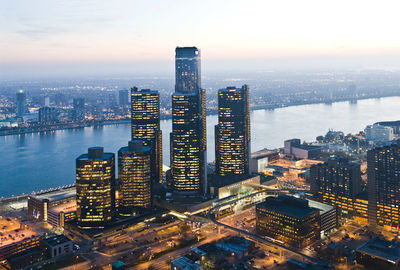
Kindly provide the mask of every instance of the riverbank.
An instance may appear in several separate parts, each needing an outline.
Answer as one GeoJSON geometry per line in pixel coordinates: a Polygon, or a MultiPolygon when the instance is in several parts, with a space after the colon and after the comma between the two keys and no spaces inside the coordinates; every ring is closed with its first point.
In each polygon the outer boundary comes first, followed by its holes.
{"type": "MultiPolygon", "coordinates": [[[[128,124],[131,120],[129,119],[111,120],[93,121],[81,123],[72,123],[60,124],[53,126],[49,126],[37,128],[18,128],[10,130],[0,130],[0,136],[19,135],[23,134],[40,133],[53,132],[59,130],[77,129],[81,129],[86,127],[99,126],[111,125],[120,124],[128,124]]],[[[320,104],[331,104],[339,102],[350,102],[355,104],[360,100],[381,98],[390,97],[395,97],[400,95],[387,95],[379,96],[368,95],[356,98],[358,99],[348,98],[340,98],[329,100],[308,101],[304,102],[293,102],[289,104],[283,104],[271,105],[267,104],[257,105],[253,105],[251,108],[252,111],[259,110],[272,110],[280,108],[284,108],[288,107],[305,105],[320,104]]],[[[207,110],[207,116],[215,115],[219,114],[217,109],[212,110],[207,110]]],[[[172,118],[172,115],[161,115],[160,118],[162,120],[168,120],[172,118]]]]}

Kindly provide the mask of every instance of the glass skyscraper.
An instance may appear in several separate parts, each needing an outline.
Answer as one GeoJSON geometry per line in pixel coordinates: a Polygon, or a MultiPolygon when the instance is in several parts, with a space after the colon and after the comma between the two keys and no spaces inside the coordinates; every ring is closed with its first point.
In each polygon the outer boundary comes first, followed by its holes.
{"type": "Polygon", "coordinates": [[[78,227],[85,229],[103,228],[113,221],[115,213],[115,155],[112,153],[104,153],[103,147],[93,147],[88,149],[88,153],[80,156],[76,159],[76,175],[77,209],[77,215],[78,227]]]}
{"type": "Polygon", "coordinates": [[[134,86],[131,90],[131,135],[132,140],[141,140],[144,146],[148,146],[151,147],[151,164],[152,180],[154,183],[158,182],[158,183],[162,182],[162,133],[160,129],[160,106],[159,93],[160,92],[146,89],[140,90],[134,86]]]}
{"type": "Polygon", "coordinates": [[[23,90],[19,90],[16,94],[16,98],[17,112],[17,116],[21,118],[26,111],[26,94],[23,90]]]}
{"type": "Polygon", "coordinates": [[[250,129],[249,94],[249,87],[243,84],[242,88],[238,89],[234,87],[229,87],[218,91],[218,125],[215,126],[215,145],[216,167],[216,174],[221,176],[247,174],[250,173],[250,129]]]}
{"type": "Polygon", "coordinates": [[[172,186],[174,192],[186,195],[201,195],[205,193],[207,188],[206,179],[206,134],[205,101],[205,91],[201,87],[200,51],[195,47],[176,47],[176,54],[175,63],[176,81],[175,92],[172,96],[172,132],[170,136],[171,144],[171,164],[172,186]]]}
{"type": "Polygon", "coordinates": [[[120,214],[129,216],[134,215],[144,209],[149,209],[152,205],[152,184],[150,171],[151,147],[143,145],[142,141],[138,140],[133,140],[129,142],[128,147],[122,147],[118,152],[118,169],[120,198],[120,214]]]}

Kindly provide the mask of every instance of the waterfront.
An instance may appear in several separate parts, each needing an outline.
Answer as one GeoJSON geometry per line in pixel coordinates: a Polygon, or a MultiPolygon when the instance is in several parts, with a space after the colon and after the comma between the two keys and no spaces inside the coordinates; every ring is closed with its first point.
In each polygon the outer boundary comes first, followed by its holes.
{"type": "MultiPolygon", "coordinates": [[[[120,147],[125,146],[130,138],[130,124],[116,124],[54,131],[50,132],[4,136],[0,137],[0,158],[2,162],[0,166],[0,196],[10,196],[75,183],[75,158],[86,151],[89,146],[104,146],[105,151],[116,153],[120,147]]],[[[363,130],[366,125],[379,121],[392,120],[400,120],[400,113],[397,106],[400,102],[400,97],[362,100],[355,104],[347,102],[341,102],[330,104],[316,104],[287,107],[273,110],[257,110],[251,112],[252,152],[266,147],[271,148],[282,147],[283,140],[296,137],[307,141],[314,140],[316,136],[325,134],[330,128],[348,133],[363,130]]],[[[217,115],[207,116],[207,127],[208,161],[214,160],[214,126],[217,122],[217,115]]],[[[171,120],[162,120],[161,125],[163,133],[163,155],[165,164],[169,166],[169,134],[171,130],[171,120]]]]}

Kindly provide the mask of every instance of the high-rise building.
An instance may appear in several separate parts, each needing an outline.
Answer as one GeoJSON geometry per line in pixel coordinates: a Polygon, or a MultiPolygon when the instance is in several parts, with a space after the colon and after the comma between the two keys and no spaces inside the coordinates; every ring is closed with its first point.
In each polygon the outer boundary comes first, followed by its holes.
{"type": "Polygon", "coordinates": [[[198,92],[201,87],[201,65],[200,50],[195,47],[177,47],[175,51],[175,75],[176,77],[175,92],[184,93],[198,92]]]}
{"type": "Polygon", "coordinates": [[[172,132],[170,136],[171,156],[171,164],[172,186],[174,192],[184,195],[201,195],[205,193],[207,188],[206,177],[206,129],[205,106],[205,90],[201,89],[200,52],[196,47],[176,47],[176,81],[175,92],[172,96],[172,132]]]}
{"type": "Polygon", "coordinates": [[[113,107],[117,105],[117,101],[116,97],[115,92],[109,92],[107,96],[107,102],[108,106],[113,107]]]}
{"type": "Polygon", "coordinates": [[[109,224],[113,221],[115,213],[115,155],[112,153],[104,153],[103,147],[93,147],[88,149],[88,153],[80,156],[76,159],[76,169],[77,215],[78,227],[85,229],[102,228],[109,224]]]}
{"type": "Polygon", "coordinates": [[[82,98],[74,98],[73,101],[73,115],[72,117],[74,121],[81,121],[85,120],[85,100],[82,98]]]}
{"type": "Polygon", "coordinates": [[[315,193],[321,202],[337,206],[340,209],[343,216],[358,216],[366,218],[366,214],[365,210],[359,209],[358,205],[359,195],[361,191],[361,177],[360,164],[350,162],[346,159],[340,158],[333,158],[324,163],[313,165],[310,169],[310,174],[311,192],[315,193]]]}
{"type": "Polygon", "coordinates": [[[151,165],[151,147],[143,145],[142,141],[138,140],[131,140],[127,147],[122,147],[118,152],[118,174],[120,197],[120,215],[134,215],[144,209],[149,209],[152,205],[152,196],[151,165]]]}
{"type": "Polygon", "coordinates": [[[57,119],[57,113],[55,108],[51,107],[43,107],[39,109],[39,122],[43,123],[47,123],[56,121],[57,119]]]}
{"type": "Polygon", "coordinates": [[[23,90],[19,90],[16,94],[16,98],[17,112],[17,116],[21,118],[26,111],[26,94],[23,90]]]}
{"type": "Polygon", "coordinates": [[[375,148],[367,152],[368,196],[368,220],[370,224],[385,226],[390,226],[398,228],[400,224],[400,213],[399,209],[400,201],[400,140],[396,143],[389,146],[375,148]]]}
{"type": "Polygon", "coordinates": [[[229,87],[218,91],[218,125],[215,126],[215,145],[216,167],[216,173],[221,176],[231,175],[246,174],[250,173],[250,126],[249,97],[249,87],[245,85],[240,89],[229,87]]]}
{"type": "Polygon", "coordinates": [[[131,136],[132,140],[141,140],[144,146],[148,146],[151,147],[151,161],[152,183],[158,183],[162,182],[162,133],[160,129],[160,106],[159,93],[160,92],[146,89],[140,90],[134,86],[131,90],[131,136]]]}
{"type": "Polygon", "coordinates": [[[119,93],[119,105],[122,106],[129,105],[129,91],[127,90],[120,90],[119,93]]]}

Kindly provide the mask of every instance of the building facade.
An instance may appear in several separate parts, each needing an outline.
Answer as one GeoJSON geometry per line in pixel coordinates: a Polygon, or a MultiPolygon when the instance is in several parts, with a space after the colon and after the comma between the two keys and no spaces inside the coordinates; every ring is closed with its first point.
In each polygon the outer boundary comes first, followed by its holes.
{"type": "Polygon", "coordinates": [[[132,140],[141,140],[144,146],[151,147],[151,170],[153,183],[162,183],[162,133],[160,127],[160,107],[159,92],[146,89],[140,90],[134,86],[131,90],[131,136],[132,140]]]}
{"type": "Polygon", "coordinates": [[[368,151],[367,154],[367,159],[368,189],[368,220],[370,224],[398,228],[400,220],[399,218],[400,192],[400,142],[398,141],[397,143],[389,146],[375,148],[368,151]]]}
{"type": "Polygon", "coordinates": [[[285,245],[298,248],[306,246],[314,241],[319,239],[321,230],[320,223],[320,212],[317,208],[310,207],[308,201],[290,196],[285,195],[281,195],[277,197],[267,197],[266,201],[256,205],[256,228],[257,234],[269,237],[281,242],[285,245]]]}
{"type": "Polygon", "coordinates": [[[21,118],[26,111],[26,94],[23,90],[19,90],[16,94],[16,98],[17,112],[17,116],[21,118]]]}
{"type": "Polygon", "coordinates": [[[85,119],[85,100],[82,98],[74,98],[73,101],[73,107],[72,116],[72,120],[77,121],[84,121],[85,119]]]}
{"type": "Polygon", "coordinates": [[[118,167],[120,199],[119,204],[120,214],[123,215],[132,216],[144,209],[149,209],[152,205],[152,192],[151,169],[151,147],[143,145],[142,141],[136,140],[129,141],[128,147],[121,148],[118,152],[118,167]]]}
{"type": "Polygon", "coordinates": [[[51,107],[43,107],[39,109],[39,122],[44,123],[48,123],[55,122],[57,119],[57,112],[55,108],[51,107]]]}
{"type": "Polygon", "coordinates": [[[313,165],[310,169],[310,174],[311,192],[317,195],[321,202],[337,206],[341,210],[341,214],[345,216],[352,215],[352,216],[357,214],[356,210],[357,198],[358,195],[361,191],[361,177],[360,164],[352,163],[345,159],[335,158],[336,159],[331,159],[324,163],[313,165]]]}
{"type": "Polygon", "coordinates": [[[222,176],[244,174],[249,174],[251,169],[250,162],[250,156],[251,152],[250,145],[250,118],[249,95],[249,87],[243,84],[242,88],[238,89],[234,87],[229,87],[218,91],[218,125],[215,126],[215,146],[216,168],[216,174],[222,176]]]}
{"type": "Polygon", "coordinates": [[[119,104],[120,106],[124,106],[129,105],[129,90],[121,90],[118,92],[119,98],[119,104]]]}
{"type": "Polygon", "coordinates": [[[76,159],[76,181],[77,203],[77,215],[78,227],[85,229],[103,228],[113,221],[115,213],[115,155],[112,153],[104,153],[103,147],[93,147],[88,149],[88,153],[80,156],[76,159]]]}
{"type": "Polygon", "coordinates": [[[176,50],[176,83],[175,92],[172,96],[172,131],[170,135],[172,188],[174,192],[184,195],[201,195],[205,193],[207,188],[206,177],[206,129],[205,106],[205,90],[201,89],[200,78],[200,51],[194,47],[178,47],[176,50]]]}

